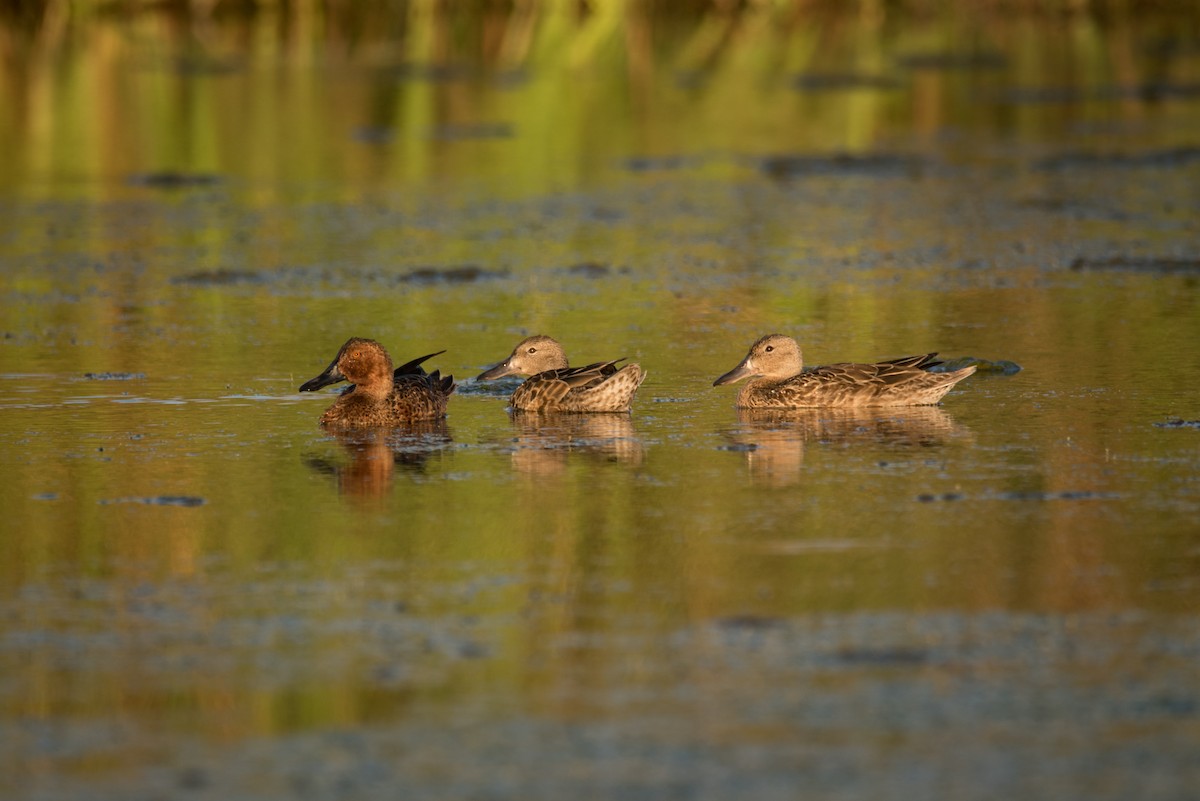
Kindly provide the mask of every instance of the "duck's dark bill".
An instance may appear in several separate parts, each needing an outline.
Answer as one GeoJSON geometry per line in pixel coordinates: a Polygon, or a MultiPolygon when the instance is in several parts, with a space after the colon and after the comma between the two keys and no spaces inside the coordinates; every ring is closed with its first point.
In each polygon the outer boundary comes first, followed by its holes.
{"type": "Polygon", "coordinates": [[[476,380],[479,381],[493,380],[513,374],[513,370],[509,366],[509,360],[500,363],[477,376],[476,380]]]}
{"type": "Polygon", "coordinates": [[[714,381],[713,385],[718,386],[735,382],[747,377],[753,375],[753,371],[746,367],[744,363],[739,365],[732,370],[721,376],[714,381]]]}
{"type": "Polygon", "coordinates": [[[299,392],[311,392],[316,391],[322,388],[346,380],[337,367],[338,359],[336,359],[319,375],[302,384],[299,388],[299,392]]]}

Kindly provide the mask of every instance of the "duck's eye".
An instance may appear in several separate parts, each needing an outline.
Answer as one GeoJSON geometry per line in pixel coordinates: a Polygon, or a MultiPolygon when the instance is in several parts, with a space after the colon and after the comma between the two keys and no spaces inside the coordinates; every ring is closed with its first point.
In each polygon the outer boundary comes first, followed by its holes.
{"type": "Polygon", "coordinates": [[[530,347],[527,352],[529,354],[533,354],[537,351],[536,347],[530,347]]]}
{"type": "Polygon", "coordinates": [[[765,347],[765,351],[769,353],[773,351],[774,350],[774,346],[769,345],[765,347]]]}

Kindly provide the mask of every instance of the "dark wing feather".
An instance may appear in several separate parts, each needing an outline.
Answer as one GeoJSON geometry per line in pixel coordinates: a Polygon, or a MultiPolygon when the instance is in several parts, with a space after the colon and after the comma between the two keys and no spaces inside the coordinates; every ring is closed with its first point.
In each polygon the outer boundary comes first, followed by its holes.
{"type": "Polygon", "coordinates": [[[808,375],[842,383],[855,384],[863,386],[878,385],[894,385],[925,376],[928,369],[941,363],[935,359],[936,353],[932,353],[872,363],[840,363],[815,367],[800,374],[800,376],[808,375]]]}
{"type": "Polygon", "coordinates": [[[565,382],[569,389],[582,389],[595,382],[601,381],[617,372],[616,364],[624,358],[605,362],[599,362],[580,367],[560,369],[541,374],[545,379],[565,382]]]}
{"type": "Polygon", "coordinates": [[[937,353],[929,353],[920,355],[903,357],[891,360],[882,361],[878,363],[879,366],[888,365],[893,365],[899,368],[926,370],[940,365],[944,363],[936,359],[937,353]]]}
{"type": "Polygon", "coordinates": [[[397,378],[403,375],[425,375],[426,371],[419,365],[430,359],[447,351],[443,350],[414,359],[396,368],[393,374],[397,378]]]}
{"type": "Polygon", "coordinates": [[[929,368],[942,363],[935,359],[936,353],[923,354],[925,355],[914,356],[882,362],[873,366],[878,369],[878,378],[886,384],[892,386],[915,381],[925,382],[930,377],[929,368]]]}

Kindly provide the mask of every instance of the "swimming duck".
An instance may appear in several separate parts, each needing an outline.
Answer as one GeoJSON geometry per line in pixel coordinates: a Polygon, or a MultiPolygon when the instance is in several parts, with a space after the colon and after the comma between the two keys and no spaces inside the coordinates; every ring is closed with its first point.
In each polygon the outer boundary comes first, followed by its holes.
{"type": "Polygon", "coordinates": [[[975,372],[974,366],[944,373],[929,372],[929,368],[939,365],[935,353],[907,357],[870,364],[841,363],[804,369],[800,347],[792,337],[772,333],[756,341],[739,365],[714,381],[714,386],[732,383],[745,378],[751,379],[740,391],[737,400],[738,408],[771,408],[776,409],[837,406],[900,406],[937,404],[953,385],[975,372]]]}
{"type": "Polygon", "coordinates": [[[622,359],[571,368],[561,345],[549,336],[530,336],[519,343],[507,359],[479,375],[476,380],[491,380],[514,374],[531,376],[514,391],[510,401],[513,409],[525,411],[568,412],[627,412],[638,388],[647,375],[638,364],[630,364],[622,368],[616,366],[622,359]]]}
{"type": "Polygon", "coordinates": [[[415,359],[393,370],[391,359],[384,347],[374,340],[354,337],[346,342],[324,372],[300,386],[299,392],[313,391],[346,379],[354,385],[341,394],[321,417],[321,424],[352,427],[391,426],[418,420],[430,420],[445,417],[448,400],[456,387],[452,376],[442,377],[438,370],[428,375],[420,365],[442,351],[415,359]]]}

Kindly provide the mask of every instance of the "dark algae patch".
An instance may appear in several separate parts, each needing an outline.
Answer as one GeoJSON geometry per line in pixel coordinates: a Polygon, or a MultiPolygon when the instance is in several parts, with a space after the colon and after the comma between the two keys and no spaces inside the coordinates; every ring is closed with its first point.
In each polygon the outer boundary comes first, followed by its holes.
{"type": "Polygon", "coordinates": [[[434,127],[430,132],[432,138],[442,141],[450,141],[480,139],[502,139],[515,137],[515,129],[512,125],[505,123],[475,123],[473,124],[447,124],[434,127]]]}
{"type": "Polygon", "coordinates": [[[717,446],[717,450],[733,452],[752,452],[758,450],[758,445],[754,443],[732,443],[734,444],[721,445],[717,446]]]}
{"type": "Polygon", "coordinates": [[[175,278],[172,282],[176,284],[199,286],[224,286],[244,284],[257,284],[266,282],[264,276],[258,272],[222,268],[215,270],[199,271],[175,278]]]}
{"type": "MultiPolygon", "coordinates": [[[[1031,490],[1002,492],[994,496],[1002,500],[1019,501],[1091,500],[1101,500],[1117,498],[1117,494],[1087,490],[1047,491],[1031,490]]],[[[916,500],[922,503],[949,502],[966,500],[967,496],[962,493],[954,492],[944,493],[922,493],[916,496],[916,500]]]]}
{"type": "Polygon", "coordinates": [[[890,668],[922,666],[931,661],[931,653],[920,649],[908,647],[882,648],[863,647],[842,649],[832,654],[832,659],[835,663],[850,667],[873,667],[890,668]]]}
{"type": "Polygon", "coordinates": [[[899,89],[903,85],[896,79],[880,75],[846,72],[814,72],[799,74],[792,79],[792,88],[801,92],[835,92],[868,90],[885,91],[899,89]]]}
{"type": "Polygon", "coordinates": [[[245,270],[225,268],[192,272],[172,279],[172,283],[185,286],[210,287],[256,286],[269,284],[302,287],[328,283],[337,284],[373,283],[426,285],[470,283],[509,277],[509,272],[504,269],[492,269],[472,264],[445,267],[425,266],[398,273],[380,269],[372,269],[345,271],[305,267],[287,267],[266,271],[245,270]]]}
{"type": "Polygon", "coordinates": [[[719,627],[726,630],[759,631],[781,629],[786,626],[786,621],[778,617],[746,613],[748,614],[736,614],[720,618],[716,622],[719,627]]]}
{"type": "Polygon", "coordinates": [[[567,275],[592,279],[600,279],[618,273],[625,274],[629,272],[626,268],[615,269],[610,265],[600,262],[580,262],[561,269],[567,275]]]}
{"type": "Polygon", "coordinates": [[[696,166],[698,162],[698,158],[681,155],[665,155],[661,156],[634,156],[625,160],[624,166],[628,171],[637,172],[668,171],[680,170],[696,166]]]}
{"type": "Polygon", "coordinates": [[[1003,53],[990,51],[963,52],[944,51],[914,52],[900,56],[897,60],[898,65],[909,70],[942,71],[978,71],[1001,70],[1009,66],[1009,60],[1003,53]]]}
{"type": "Polygon", "coordinates": [[[1177,148],[1126,153],[1116,152],[1107,153],[1103,152],[1072,151],[1040,159],[1034,162],[1034,167],[1039,170],[1048,171],[1082,169],[1166,168],[1184,166],[1200,161],[1200,147],[1181,147],[1177,148]]]}
{"type": "Polygon", "coordinates": [[[469,264],[449,267],[424,267],[415,269],[398,277],[398,281],[402,283],[427,284],[445,283],[449,284],[460,283],[467,283],[508,277],[509,273],[505,270],[495,270],[482,267],[478,265],[469,264]]]}
{"type": "Polygon", "coordinates": [[[97,502],[102,505],[129,504],[137,504],[157,506],[199,507],[207,503],[206,499],[196,496],[186,496],[164,495],[162,496],[138,497],[128,497],[108,499],[103,499],[97,502]]]}
{"type": "Polygon", "coordinates": [[[125,381],[146,379],[146,375],[142,373],[110,372],[102,372],[96,373],[88,372],[83,375],[83,379],[95,381],[125,381]]]}
{"type": "Polygon", "coordinates": [[[950,502],[964,499],[965,496],[960,493],[950,492],[938,494],[932,493],[922,493],[917,496],[917,500],[922,503],[945,502],[950,502]]]}
{"type": "Polygon", "coordinates": [[[1116,256],[1104,258],[1077,257],[1070,263],[1070,269],[1077,272],[1108,271],[1154,273],[1200,273],[1200,258],[1147,257],[1131,256],[1116,256]]]}
{"type": "Polygon", "coordinates": [[[212,187],[220,184],[223,180],[219,175],[203,173],[193,173],[173,171],[161,171],[131,174],[127,179],[127,184],[165,190],[212,187]]]}
{"type": "Polygon", "coordinates": [[[1014,375],[1022,370],[1021,366],[1009,360],[989,360],[968,356],[952,359],[948,359],[930,369],[930,372],[953,372],[971,366],[975,366],[978,373],[989,373],[1005,375],[1014,375]]]}
{"type": "Polygon", "coordinates": [[[1077,500],[1093,500],[1110,499],[1118,497],[1111,493],[1100,492],[1088,490],[1068,490],[1066,491],[1016,491],[1000,493],[998,497],[1003,500],[1030,501],[1077,500]]]}
{"type": "Polygon", "coordinates": [[[1101,101],[1134,100],[1146,102],[1155,102],[1173,100],[1190,100],[1200,95],[1200,84],[1189,83],[1147,82],[1130,86],[1113,85],[1090,88],[1070,86],[1013,87],[1002,93],[1001,98],[1006,102],[1017,104],[1069,104],[1101,101]]]}
{"type": "Polygon", "coordinates": [[[817,154],[784,154],[765,156],[759,160],[759,167],[765,173],[776,178],[786,178],[827,175],[890,175],[916,173],[926,166],[924,159],[913,155],[886,153],[864,154],[836,153],[827,155],[817,154]]]}

